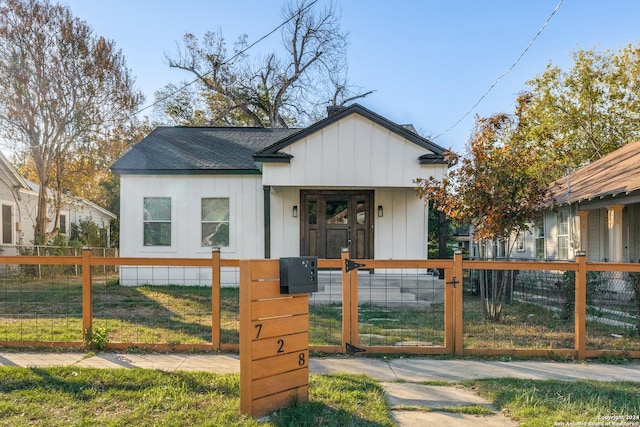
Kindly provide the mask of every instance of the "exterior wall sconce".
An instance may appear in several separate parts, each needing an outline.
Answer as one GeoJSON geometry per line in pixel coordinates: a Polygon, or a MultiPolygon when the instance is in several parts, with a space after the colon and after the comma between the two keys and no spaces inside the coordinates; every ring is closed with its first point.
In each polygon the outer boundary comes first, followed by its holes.
{"type": "Polygon", "coordinates": [[[294,205],[292,209],[292,216],[294,217],[298,217],[298,206],[296,205],[294,205]]]}
{"type": "Polygon", "coordinates": [[[378,205],[377,210],[377,216],[379,217],[383,217],[383,207],[382,205],[378,205]]]}

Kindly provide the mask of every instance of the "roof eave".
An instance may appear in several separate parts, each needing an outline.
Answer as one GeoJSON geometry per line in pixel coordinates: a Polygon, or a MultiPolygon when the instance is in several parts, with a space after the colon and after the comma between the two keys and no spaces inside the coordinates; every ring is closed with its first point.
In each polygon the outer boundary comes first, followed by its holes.
{"type": "Polygon", "coordinates": [[[122,175],[259,175],[262,173],[257,169],[112,169],[112,172],[119,176],[122,175]]]}
{"type": "Polygon", "coordinates": [[[255,161],[265,163],[290,163],[291,159],[293,156],[289,154],[285,153],[277,153],[273,154],[254,154],[253,157],[255,161]]]}
{"type": "Polygon", "coordinates": [[[419,164],[422,165],[448,165],[448,161],[443,157],[445,156],[428,154],[419,157],[419,164]]]}

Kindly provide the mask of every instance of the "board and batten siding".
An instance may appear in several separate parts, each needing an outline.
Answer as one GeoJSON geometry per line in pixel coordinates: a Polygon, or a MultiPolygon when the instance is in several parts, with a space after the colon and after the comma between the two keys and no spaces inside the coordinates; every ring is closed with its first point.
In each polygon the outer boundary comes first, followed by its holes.
{"type": "MultiPolygon", "coordinates": [[[[124,257],[181,257],[190,258],[197,257],[206,258],[211,257],[212,247],[201,247],[201,198],[229,198],[230,208],[230,246],[221,248],[221,256],[228,258],[264,258],[263,191],[260,175],[121,175],[121,215],[129,220],[122,221],[120,233],[120,254],[124,257]],[[146,197],[171,197],[171,246],[144,246],[143,237],[143,202],[146,197]]],[[[161,284],[169,283],[211,285],[210,269],[186,268],[159,269],[155,268],[122,267],[120,280],[122,285],[161,284]]],[[[222,281],[234,281],[233,272],[228,272],[228,278],[222,277],[222,281]]]]}
{"type": "Polygon", "coordinates": [[[346,117],[280,150],[293,156],[289,164],[277,163],[266,163],[263,167],[263,184],[271,186],[289,186],[335,188],[415,187],[413,179],[433,177],[441,179],[446,171],[446,165],[420,165],[419,156],[429,153],[429,151],[385,128],[356,114],[346,117]]]}
{"type": "Polygon", "coordinates": [[[299,218],[293,218],[291,212],[292,206],[300,206],[300,189],[333,190],[374,190],[374,208],[380,205],[384,208],[384,217],[378,217],[374,212],[374,257],[378,259],[424,259],[427,255],[427,224],[428,210],[423,201],[417,198],[414,179],[434,177],[441,180],[446,170],[446,165],[421,165],[418,157],[431,152],[394,132],[357,114],[352,114],[281,149],[280,152],[292,155],[289,163],[264,163],[263,168],[263,184],[271,187],[271,257],[300,256],[300,229],[299,218]]]}
{"type": "MultiPolygon", "coordinates": [[[[417,198],[415,190],[411,188],[376,188],[374,192],[374,258],[379,259],[425,259],[427,255],[427,227],[428,209],[422,200],[417,198]],[[379,205],[384,207],[384,217],[377,217],[375,208],[379,205]]],[[[292,217],[292,206],[300,206],[300,187],[271,187],[271,258],[300,256],[300,216],[292,217]]]]}

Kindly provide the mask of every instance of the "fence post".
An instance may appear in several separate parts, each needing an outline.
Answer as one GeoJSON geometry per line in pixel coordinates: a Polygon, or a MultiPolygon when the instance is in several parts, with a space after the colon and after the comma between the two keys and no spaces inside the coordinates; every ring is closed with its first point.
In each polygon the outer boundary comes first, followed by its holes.
{"type": "Polygon", "coordinates": [[[85,246],[82,251],[82,302],[83,324],[83,330],[82,332],[83,340],[86,344],[92,331],[92,319],[93,315],[92,310],[92,291],[91,286],[92,282],[91,269],[91,248],[85,246]]]}
{"type": "Polygon", "coordinates": [[[463,262],[462,252],[458,250],[454,252],[453,263],[453,282],[456,282],[454,289],[454,350],[456,355],[463,355],[464,351],[463,342],[463,262]]]}
{"type": "Polygon", "coordinates": [[[221,321],[220,302],[221,288],[220,248],[215,246],[212,250],[212,284],[211,282],[212,290],[212,335],[212,344],[215,350],[220,350],[221,333],[221,321]]]}
{"type": "Polygon", "coordinates": [[[358,297],[357,268],[349,272],[346,271],[346,261],[349,257],[349,248],[343,248],[341,252],[342,286],[342,350],[345,355],[347,352],[347,343],[357,347],[358,344],[358,297]]]}
{"type": "Polygon", "coordinates": [[[444,269],[444,329],[445,335],[444,342],[447,353],[453,353],[455,347],[454,324],[455,303],[454,300],[455,296],[453,284],[453,262],[450,267],[444,269]]]}
{"type": "Polygon", "coordinates": [[[575,273],[575,332],[575,348],[578,358],[583,360],[586,356],[586,299],[587,285],[586,252],[584,251],[576,251],[576,259],[578,266],[578,268],[575,273]]]}

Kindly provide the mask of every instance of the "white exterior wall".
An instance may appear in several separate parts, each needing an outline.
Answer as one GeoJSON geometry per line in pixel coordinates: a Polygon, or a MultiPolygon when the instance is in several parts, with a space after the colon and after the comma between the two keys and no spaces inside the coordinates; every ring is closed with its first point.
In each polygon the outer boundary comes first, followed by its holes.
{"type": "MultiPolygon", "coordinates": [[[[417,198],[415,190],[407,188],[379,188],[374,190],[374,258],[379,259],[427,259],[427,230],[428,208],[422,200],[417,198]],[[384,210],[384,217],[377,217],[377,205],[382,205],[384,210]]],[[[271,189],[271,258],[300,256],[300,213],[297,218],[292,216],[292,207],[297,206],[300,211],[300,187],[277,187],[271,189]]]]}
{"type": "Polygon", "coordinates": [[[414,188],[413,180],[417,178],[427,178],[431,176],[441,180],[446,170],[446,165],[420,165],[418,158],[429,151],[356,114],[347,117],[279,151],[293,155],[290,164],[278,163],[268,163],[263,165],[263,184],[271,186],[287,186],[337,188],[362,188],[399,187],[414,188]]]}
{"type": "Polygon", "coordinates": [[[433,177],[441,180],[446,170],[446,165],[420,165],[418,157],[431,152],[358,115],[353,114],[280,150],[293,156],[289,163],[268,163],[263,165],[263,184],[271,187],[271,256],[275,258],[285,256],[300,256],[300,229],[299,218],[292,217],[292,207],[297,205],[300,210],[300,189],[327,190],[375,190],[374,211],[378,205],[383,205],[384,217],[378,217],[374,212],[374,257],[378,259],[425,259],[427,255],[427,227],[428,207],[416,195],[414,179],[433,177]]]}
{"type": "Polygon", "coordinates": [[[271,187],[271,214],[270,218],[271,222],[271,258],[290,257],[300,256],[300,219],[301,215],[300,196],[300,187],[271,187]],[[292,212],[293,206],[298,206],[298,217],[293,217],[292,212]]]}
{"type": "MultiPolygon", "coordinates": [[[[168,175],[162,176],[140,175],[122,175],[121,180],[121,217],[128,220],[121,221],[120,238],[120,253],[122,257],[211,258],[212,247],[201,247],[201,199],[209,197],[229,198],[230,208],[230,246],[221,248],[221,257],[226,258],[264,258],[263,189],[259,175],[168,175]],[[143,237],[143,202],[145,197],[170,197],[172,213],[171,246],[144,246],[143,237]]],[[[122,267],[121,272],[121,285],[164,284],[168,283],[210,285],[211,281],[210,269],[160,268],[152,268],[122,267]]],[[[223,283],[235,282],[234,273],[229,271],[222,279],[223,283]]]]}
{"type": "Polygon", "coordinates": [[[376,259],[427,259],[428,240],[427,231],[428,207],[423,201],[417,197],[414,189],[402,188],[383,188],[375,191],[375,206],[382,205],[384,209],[384,217],[376,217],[374,251],[376,259]]]}

